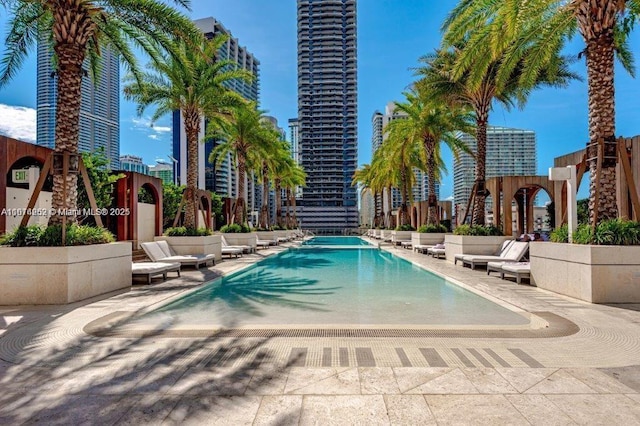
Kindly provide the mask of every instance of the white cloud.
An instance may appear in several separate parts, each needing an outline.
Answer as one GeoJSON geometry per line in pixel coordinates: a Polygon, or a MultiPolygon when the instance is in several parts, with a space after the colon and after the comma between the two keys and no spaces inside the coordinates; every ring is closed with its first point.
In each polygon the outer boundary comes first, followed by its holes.
{"type": "Polygon", "coordinates": [[[448,196],[450,197],[445,198],[444,202],[445,201],[453,201],[454,199],[453,195],[448,196]]]}
{"type": "Polygon", "coordinates": [[[36,142],[37,128],[37,116],[36,109],[25,107],[0,104],[0,134],[16,139],[33,143],[36,142]]]}
{"type": "Polygon", "coordinates": [[[155,140],[159,140],[161,135],[169,132],[173,129],[168,126],[161,126],[153,125],[152,121],[147,117],[135,117],[130,119],[133,124],[133,130],[137,130],[150,133],[148,138],[155,140]]]}

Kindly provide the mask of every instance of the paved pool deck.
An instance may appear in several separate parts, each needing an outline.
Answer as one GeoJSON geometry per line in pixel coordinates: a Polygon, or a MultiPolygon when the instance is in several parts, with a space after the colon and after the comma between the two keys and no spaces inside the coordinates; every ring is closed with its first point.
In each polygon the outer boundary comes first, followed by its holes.
{"type": "Polygon", "coordinates": [[[97,333],[91,324],[117,325],[121,318],[158,306],[172,298],[195,289],[218,276],[232,272],[288,247],[284,245],[198,270],[185,268],[181,278],[135,286],[130,292],[64,306],[24,307],[0,307],[0,424],[249,424],[298,425],[393,424],[640,424],[640,305],[597,306],[497,277],[403,249],[386,246],[381,248],[488,295],[495,300],[547,318],[557,318],[576,327],[556,337],[530,337],[453,335],[374,337],[356,333],[351,338],[343,333],[296,337],[296,333],[247,337],[234,333],[168,337],[164,332],[172,325],[163,323],[141,335],[97,333]]]}

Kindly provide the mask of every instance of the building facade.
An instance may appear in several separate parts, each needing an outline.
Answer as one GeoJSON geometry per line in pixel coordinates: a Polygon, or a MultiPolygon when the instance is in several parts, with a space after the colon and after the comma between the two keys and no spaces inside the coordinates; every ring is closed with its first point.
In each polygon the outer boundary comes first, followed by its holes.
{"type": "Polygon", "coordinates": [[[351,184],[357,165],[357,57],[356,0],[297,0],[298,47],[298,107],[299,147],[302,166],[307,174],[306,186],[298,203],[298,218],[302,227],[327,232],[338,232],[346,228],[358,228],[357,192],[351,184]]]}
{"type": "MultiPolygon", "coordinates": [[[[488,126],[487,135],[486,178],[501,176],[535,175],[537,170],[536,151],[536,138],[535,131],[495,126],[488,126]]],[[[454,210],[462,214],[468,202],[474,182],[475,170],[475,161],[473,157],[464,153],[459,156],[458,161],[454,161],[454,210]]],[[[476,141],[474,137],[466,134],[460,134],[460,139],[469,146],[472,152],[476,152],[476,141]]],[[[487,210],[491,210],[492,204],[491,199],[487,198],[487,210]]]]}
{"type": "Polygon", "coordinates": [[[135,172],[142,174],[149,174],[149,166],[143,163],[143,159],[140,157],[132,155],[124,155],[119,157],[120,166],[120,170],[135,172]]]}
{"type": "MultiPolygon", "coordinates": [[[[224,83],[227,88],[238,93],[248,100],[257,102],[259,97],[259,61],[244,47],[239,44],[238,39],[233,37],[230,32],[216,19],[210,17],[196,20],[193,22],[205,35],[209,40],[220,34],[228,36],[227,42],[219,49],[216,59],[221,60],[229,60],[234,64],[230,66],[248,71],[254,78],[249,82],[242,79],[237,79],[224,83]]],[[[199,188],[208,190],[216,193],[223,197],[236,197],[235,191],[236,185],[236,168],[229,156],[218,164],[209,163],[209,154],[220,141],[208,140],[204,143],[199,145],[198,159],[199,163],[198,184],[199,188]]],[[[176,160],[177,179],[180,184],[186,184],[186,136],[183,120],[180,111],[173,111],[173,150],[172,155],[176,160]]],[[[204,139],[207,124],[203,118],[201,124],[200,140],[204,139]]],[[[253,200],[256,196],[249,191],[245,196],[246,200],[253,200]]],[[[248,186],[251,191],[254,185],[250,183],[248,186]]]]}
{"type": "Polygon", "coordinates": [[[174,175],[174,166],[168,163],[157,161],[156,165],[152,165],[148,166],[148,174],[152,176],[160,179],[166,184],[175,184],[174,175]]]}
{"type": "MultiPolygon", "coordinates": [[[[100,69],[96,84],[88,73],[82,79],[81,103],[79,129],[79,152],[94,152],[103,151],[109,162],[109,167],[114,170],[119,169],[120,144],[119,129],[119,100],[120,92],[119,57],[108,49],[103,48],[99,59],[100,69]]],[[[57,93],[57,77],[53,59],[53,51],[46,39],[42,38],[38,40],[37,55],[37,144],[51,148],[55,148],[55,120],[57,93]]],[[[88,65],[86,61],[83,69],[88,70],[88,65]]]]}

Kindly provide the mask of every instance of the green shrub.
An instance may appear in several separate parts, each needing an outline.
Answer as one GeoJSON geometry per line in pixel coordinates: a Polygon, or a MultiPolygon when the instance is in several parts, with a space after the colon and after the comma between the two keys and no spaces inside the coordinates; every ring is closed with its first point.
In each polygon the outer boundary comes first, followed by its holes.
{"type": "Polygon", "coordinates": [[[502,231],[498,228],[492,225],[485,226],[475,225],[468,225],[464,224],[457,227],[454,231],[454,235],[477,236],[503,236],[502,231]]]}
{"type": "MultiPolygon", "coordinates": [[[[38,246],[62,246],[62,225],[53,225],[45,228],[34,224],[34,226],[22,227],[4,236],[0,242],[0,244],[15,247],[38,246]]],[[[101,244],[110,243],[115,241],[114,236],[107,229],[86,225],[69,224],[66,229],[66,246],[71,246],[101,244]]]]}
{"type": "Polygon", "coordinates": [[[211,235],[211,230],[205,228],[201,228],[193,229],[195,228],[177,227],[173,227],[167,229],[163,235],[170,236],[204,236],[211,235]]]}
{"type": "Polygon", "coordinates": [[[17,247],[38,246],[39,241],[44,231],[43,227],[39,225],[31,225],[33,226],[20,227],[0,238],[0,245],[7,245],[13,247],[17,247]]]}
{"type": "Polygon", "coordinates": [[[423,225],[418,228],[417,232],[422,233],[446,233],[447,229],[444,225],[440,224],[436,225],[434,224],[430,224],[428,225],[423,225]]]}
{"type": "Polygon", "coordinates": [[[287,229],[281,226],[276,224],[271,227],[271,230],[284,230],[287,229]]]}
{"type": "Polygon", "coordinates": [[[225,233],[246,233],[251,232],[248,226],[247,225],[231,224],[229,225],[224,225],[220,230],[220,232],[225,233]]]}
{"type": "Polygon", "coordinates": [[[452,224],[450,219],[444,219],[440,221],[440,224],[445,227],[446,231],[444,232],[450,232],[451,230],[451,226],[452,224]]]}
{"type": "Polygon", "coordinates": [[[416,229],[409,224],[404,224],[406,225],[401,225],[395,228],[396,231],[415,231],[416,229]]]}
{"type": "MultiPolygon", "coordinates": [[[[593,233],[592,226],[585,224],[580,224],[573,234],[573,243],[578,244],[611,245],[640,245],[640,223],[621,219],[613,219],[600,222],[593,233]]],[[[568,226],[565,224],[551,232],[551,240],[554,242],[568,242],[568,226]]]]}

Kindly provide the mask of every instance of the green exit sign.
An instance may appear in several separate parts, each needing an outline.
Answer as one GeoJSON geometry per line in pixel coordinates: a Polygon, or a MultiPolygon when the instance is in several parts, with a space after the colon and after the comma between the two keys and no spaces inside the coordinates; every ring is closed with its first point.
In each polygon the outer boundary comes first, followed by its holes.
{"type": "Polygon", "coordinates": [[[29,173],[28,169],[22,169],[18,170],[13,170],[12,173],[12,179],[13,183],[29,183],[29,173]]]}

